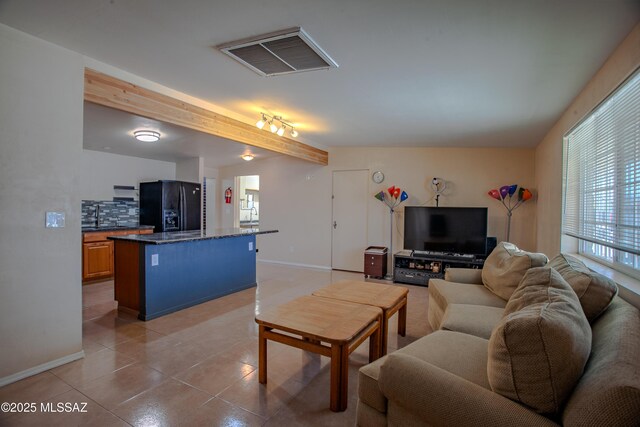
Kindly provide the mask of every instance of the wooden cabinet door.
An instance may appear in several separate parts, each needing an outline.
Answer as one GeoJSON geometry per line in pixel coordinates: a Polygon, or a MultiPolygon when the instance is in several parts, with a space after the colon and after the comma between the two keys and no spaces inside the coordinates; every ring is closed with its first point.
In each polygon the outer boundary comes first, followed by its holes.
{"type": "Polygon", "coordinates": [[[109,277],[113,276],[114,267],[113,266],[113,241],[101,241],[103,242],[85,243],[83,245],[83,279],[92,279],[102,277],[109,277]]]}

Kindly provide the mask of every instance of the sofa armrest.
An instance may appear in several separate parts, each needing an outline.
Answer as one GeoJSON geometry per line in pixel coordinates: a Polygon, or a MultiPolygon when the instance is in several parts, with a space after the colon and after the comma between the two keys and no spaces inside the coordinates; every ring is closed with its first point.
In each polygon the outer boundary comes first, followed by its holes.
{"type": "Polygon", "coordinates": [[[482,269],[460,268],[448,268],[445,272],[444,280],[451,282],[474,284],[482,284],[482,269]]]}
{"type": "MultiPolygon", "coordinates": [[[[558,426],[553,421],[538,414],[511,400],[422,360],[406,354],[391,353],[381,367],[379,378],[379,387],[387,399],[430,426],[447,426],[474,427],[479,425],[508,427],[515,426],[558,426]]],[[[387,415],[391,420],[393,415],[390,411],[387,415]]]]}

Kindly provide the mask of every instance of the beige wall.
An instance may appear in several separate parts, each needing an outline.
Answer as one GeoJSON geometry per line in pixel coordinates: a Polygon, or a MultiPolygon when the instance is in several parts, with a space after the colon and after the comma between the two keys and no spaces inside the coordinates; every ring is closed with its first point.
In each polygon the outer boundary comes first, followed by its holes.
{"type": "Polygon", "coordinates": [[[0,153],[0,284],[0,385],[82,356],[81,273],[81,231],[79,181],[82,156],[83,96],[83,60],[82,56],[0,24],[0,153]],[[63,228],[49,229],[44,228],[46,211],[65,212],[67,225],[63,228]]]}
{"type": "Polygon", "coordinates": [[[205,175],[204,166],[204,158],[200,157],[190,158],[184,159],[176,163],[176,179],[182,181],[197,183],[201,183],[205,175]]]}
{"type": "Polygon", "coordinates": [[[560,251],[561,245],[562,177],[562,158],[563,136],[587,114],[592,110],[618,86],[636,69],[640,66],[640,24],[638,24],[621,44],[611,55],[600,69],[571,104],[537,147],[535,152],[536,180],[535,184],[538,190],[537,217],[537,250],[552,256],[560,251]]]}
{"type": "MultiPolygon", "coordinates": [[[[384,171],[386,178],[380,186],[369,181],[370,198],[367,211],[368,245],[389,245],[389,210],[372,195],[391,185],[399,185],[411,196],[404,205],[435,205],[430,185],[431,179],[436,176],[447,180],[447,190],[440,200],[440,206],[485,206],[489,208],[489,234],[504,240],[506,233],[506,211],[499,203],[488,196],[486,191],[507,184],[520,184],[534,190],[534,149],[375,148],[339,148],[330,150],[329,166],[321,167],[281,156],[220,169],[220,179],[230,179],[234,176],[254,174],[260,175],[260,228],[279,228],[277,235],[259,236],[260,259],[326,267],[331,265],[332,174],[333,170],[367,169],[371,173],[376,170],[384,171]]],[[[514,212],[510,239],[520,247],[531,250],[535,247],[535,202],[529,202],[514,212]]],[[[402,208],[397,215],[394,250],[402,246],[402,208]]]]}
{"type": "Polygon", "coordinates": [[[116,193],[112,186],[116,185],[125,185],[138,187],[140,182],[162,180],[172,180],[176,178],[176,163],[159,161],[88,150],[83,150],[81,166],[79,177],[79,194],[82,200],[111,200],[113,196],[131,197],[135,193],[121,190],[116,193]]]}
{"type": "MultiPolygon", "coordinates": [[[[328,168],[284,156],[277,156],[262,160],[256,160],[233,167],[219,168],[220,199],[223,200],[224,190],[228,184],[233,182],[233,176],[252,175],[260,175],[260,229],[279,229],[280,233],[257,236],[258,258],[268,260],[322,267],[330,267],[330,235],[328,235],[331,215],[331,183],[328,168]]],[[[232,216],[230,206],[221,201],[220,210],[223,227],[229,226],[229,220],[232,216]]],[[[233,202],[237,203],[238,195],[234,193],[233,202]]]]}

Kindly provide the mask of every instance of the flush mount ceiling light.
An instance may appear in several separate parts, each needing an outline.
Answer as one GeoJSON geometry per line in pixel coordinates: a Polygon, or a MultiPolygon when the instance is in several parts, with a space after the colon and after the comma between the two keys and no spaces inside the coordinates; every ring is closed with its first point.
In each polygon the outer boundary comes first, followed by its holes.
{"type": "Polygon", "coordinates": [[[159,132],[148,130],[140,130],[134,132],[134,137],[138,140],[144,142],[155,142],[159,140],[161,136],[159,132]]]}
{"type": "Polygon", "coordinates": [[[337,68],[338,64],[312,40],[310,36],[300,27],[296,27],[225,43],[215,47],[221,51],[262,76],[269,76],[315,70],[337,68]]]}
{"type": "Polygon", "coordinates": [[[275,133],[279,136],[283,136],[288,127],[290,134],[293,138],[299,136],[299,132],[289,123],[283,120],[282,116],[271,116],[267,114],[261,112],[261,119],[255,124],[259,129],[263,129],[264,125],[269,122],[269,130],[273,133],[275,133]],[[275,123],[273,122],[280,122],[280,127],[275,123]]]}
{"type": "Polygon", "coordinates": [[[254,155],[250,153],[246,153],[241,156],[242,159],[246,161],[250,161],[254,159],[254,155]]]}

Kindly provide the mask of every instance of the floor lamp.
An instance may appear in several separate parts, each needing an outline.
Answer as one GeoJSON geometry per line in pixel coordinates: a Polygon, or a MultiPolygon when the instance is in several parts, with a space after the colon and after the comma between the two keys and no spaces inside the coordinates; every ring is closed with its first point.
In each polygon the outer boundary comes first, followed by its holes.
{"type": "Polygon", "coordinates": [[[507,210],[507,232],[506,241],[510,243],[510,227],[512,212],[533,196],[530,190],[520,187],[517,193],[517,201],[513,201],[512,198],[519,186],[517,185],[509,185],[503,186],[498,190],[494,189],[489,191],[488,194],[493,198],[501,202],[507,210]]]}
{"type": "Polygon", "coordinates": [[[385,192],[381,191],[374,196],[377,199],[386,204],[390,212],[390,250],[389,254],[391,258],[391,267],[390,272],[385,277],[386,280],[393,280],[393,270],[394,266],[393,259],[393,216],[395,208],[408,198],[408,194],[399,187],[392,186],[387,189],[389,195],[387,196],[385,192]]]}

